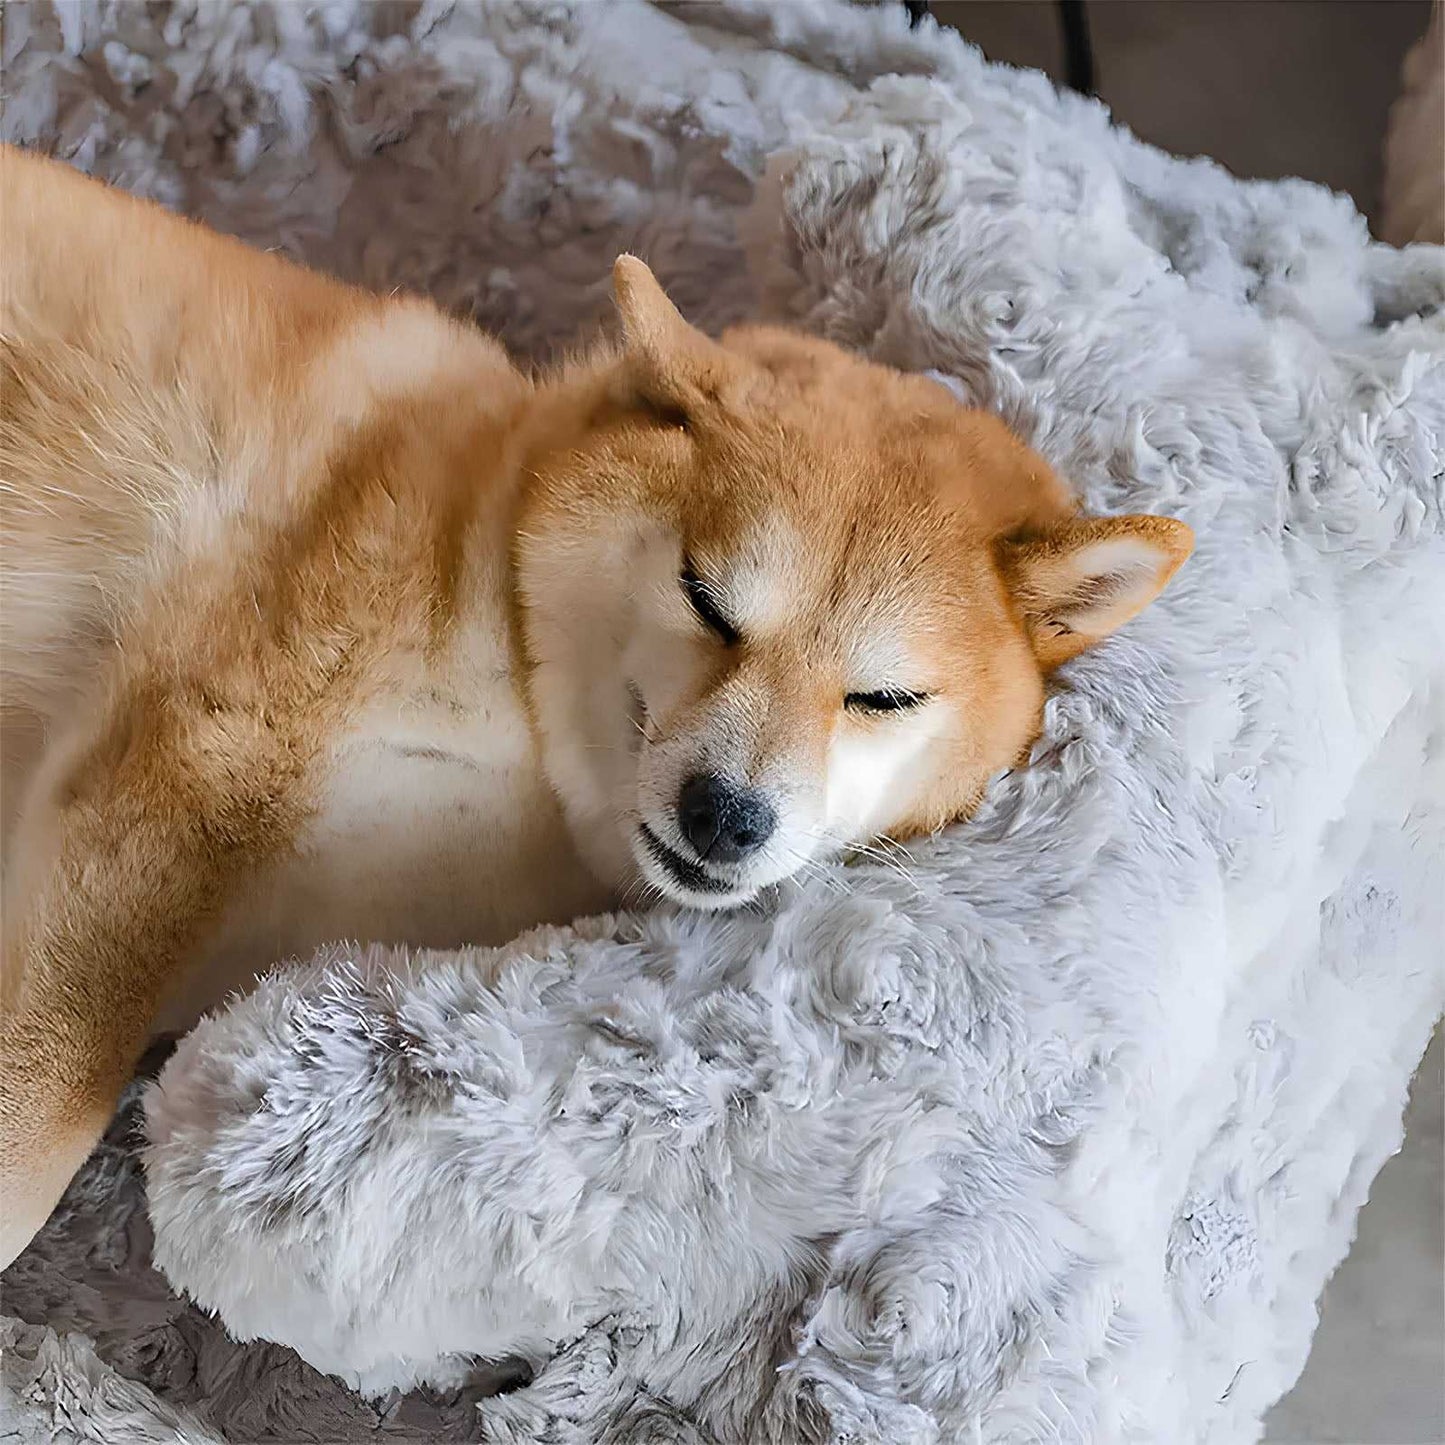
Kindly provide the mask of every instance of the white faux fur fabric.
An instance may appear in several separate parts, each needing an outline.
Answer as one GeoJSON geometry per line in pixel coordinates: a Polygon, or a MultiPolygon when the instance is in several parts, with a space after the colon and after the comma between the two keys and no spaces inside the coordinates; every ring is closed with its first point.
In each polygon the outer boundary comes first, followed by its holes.
{"type": "Polygon", "coordinates": [[[1318,1297],[1378,1166],[1398,1144],[1405,1087],[1445,1000],[1439,941],[1445,934],[1445,263],[1439,250],[1373,247],[1348,202],[1302,183],[1252,184],[1159,154],[1110,127],[1104,111],[883,11],[831,2],[427,4],[14,6],[6,11],[5,133],[352,278],[424,288],[536,352],[602,313],[612,254],[639,249],[703,324],[759,310],[812,327],[899,366],[938,370],[1017,426],[1102,510],[1168,510],[1195,525],[1200,549],[1154,610],[1061,677],[1031,768],[1000,778],[980,816],[888,869],[860,864],[735,918],[657,915],[544,932],[503,951],[428,958],[339,946],[269,982],[184,1041],[146,1102],[154,1253],[172,1281],[239,1333],[279,1340],[372,1392],[431,1379],[442,1391],[361,1399],[275,1345],[238,1345],[153,1273],[125,1118],[30,1251],[5,1275],[7,1422],[24,1438],[168,1441],[406,1438],[539,1442],[818,1442],[1247,1441],[1305,1361],[1318,1297]],[[521,1356],[533,1382],[497,1396],[508,1367],[474,1368],[476,1357],[521,1356]]]}

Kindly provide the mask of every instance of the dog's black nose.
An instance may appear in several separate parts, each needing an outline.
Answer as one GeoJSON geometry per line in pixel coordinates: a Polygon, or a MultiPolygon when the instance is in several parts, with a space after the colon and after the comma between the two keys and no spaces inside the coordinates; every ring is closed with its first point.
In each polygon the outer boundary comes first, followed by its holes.
{"type": "Polygon", "coordinates": [[[760,792],[734,783],[716,774],[694,776],[682,787],[677,811],[680,831],[701,858],[722,863],[738,862],[760,850],[776,828],[776,813],[760,792]]]}

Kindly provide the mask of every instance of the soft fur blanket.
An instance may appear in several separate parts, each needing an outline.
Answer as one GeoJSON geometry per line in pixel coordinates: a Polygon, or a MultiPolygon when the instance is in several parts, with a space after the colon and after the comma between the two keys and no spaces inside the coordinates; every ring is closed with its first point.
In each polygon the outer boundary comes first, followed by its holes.
{"type": "Polygon", "coordinates": [[[1441,252],[1373,247],[1348,202],[1302,183],[1242,184],[1208,163],[1175,161],[1112,129],[1103,110],[884,11],[832,3],[377,5],[9,5],[4,131],[239,233],[371,284],[421,287],[536,353],[603,313],[608,262],[622,248],[647,255],[693,319],[714,326],[750,310],[791,318],[900,366],[937,369],[1020,428],[1100,510],[1169,510],[1195,525],[1200,549],[1159,605],[1061,678],[1031,768],[1000,778],[980,816],[890,866],[843,867],[758,914],[619,918],[445,959],[340,947],[270,983],[186,1039],[148,1101],[155,1253],[173,1280],[242,1334],[261,1333],[374,1391],[429,1378],[442,1389],[363,1399],[274,1344],[239,1345],[151,1269],[130,1116],[124,1114],[50,1226],[5,1277],[5,1425],[22,1437],[122,1441],[438,1439],[569,1442],[1246,1441],[1304,1363],[1321,1290],[1380,1162],[1398,1145],[1404,1089],[1442,1004],[1445,850],[1445,330],[1441,252]]]}

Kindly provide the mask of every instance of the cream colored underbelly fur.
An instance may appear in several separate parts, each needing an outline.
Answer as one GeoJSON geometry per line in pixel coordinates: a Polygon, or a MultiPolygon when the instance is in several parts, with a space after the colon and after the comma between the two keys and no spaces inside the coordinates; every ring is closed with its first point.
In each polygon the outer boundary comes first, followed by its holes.
{"type": "Polygon", "coordinates": [[[532,923],[567,920],[608,907],[609,891],[590,876],[578,858],[551,790],[539,770],[522,709],[509,688],[494,690],[485,707],[460,718],[455,705],[394,705],[371,712],[337,745],[320,807],[292,854],[243,890],[229,909],[213,946],[182,976],[156,1022],[155,1033],[181,1032],[230,993],[249,989],[257,976],[277,961],[304,955],[331,940],[384,941],[439,948],[505,942],[532,923]]]}

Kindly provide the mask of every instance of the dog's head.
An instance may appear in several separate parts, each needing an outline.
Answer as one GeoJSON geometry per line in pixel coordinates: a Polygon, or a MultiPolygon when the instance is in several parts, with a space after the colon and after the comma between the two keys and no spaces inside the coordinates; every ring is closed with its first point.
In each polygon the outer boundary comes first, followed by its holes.
{"type": "Polygon", "coordinates": [[[681,319],[643,263],[623,257],[614,274],[624,335],[577,445],[553,452],[537,470],[519,526],[516,559],[520,626],[545,766],[589,862],[616,880],[638,874],[663,894],[698,907],[727,907],[848,847],[930,831],[973,810],[990,775],[1017,762],[1039,731],[1046,673],[1106,636],[1147,606],[1190,552],[1193,536],[1183,523],[1158,517],[1081,518],[1051,468],[993,417],[963,407],[935,382],[874,366],[831,345],[774,328],[742,327],[712,342],[681,319]]]}

